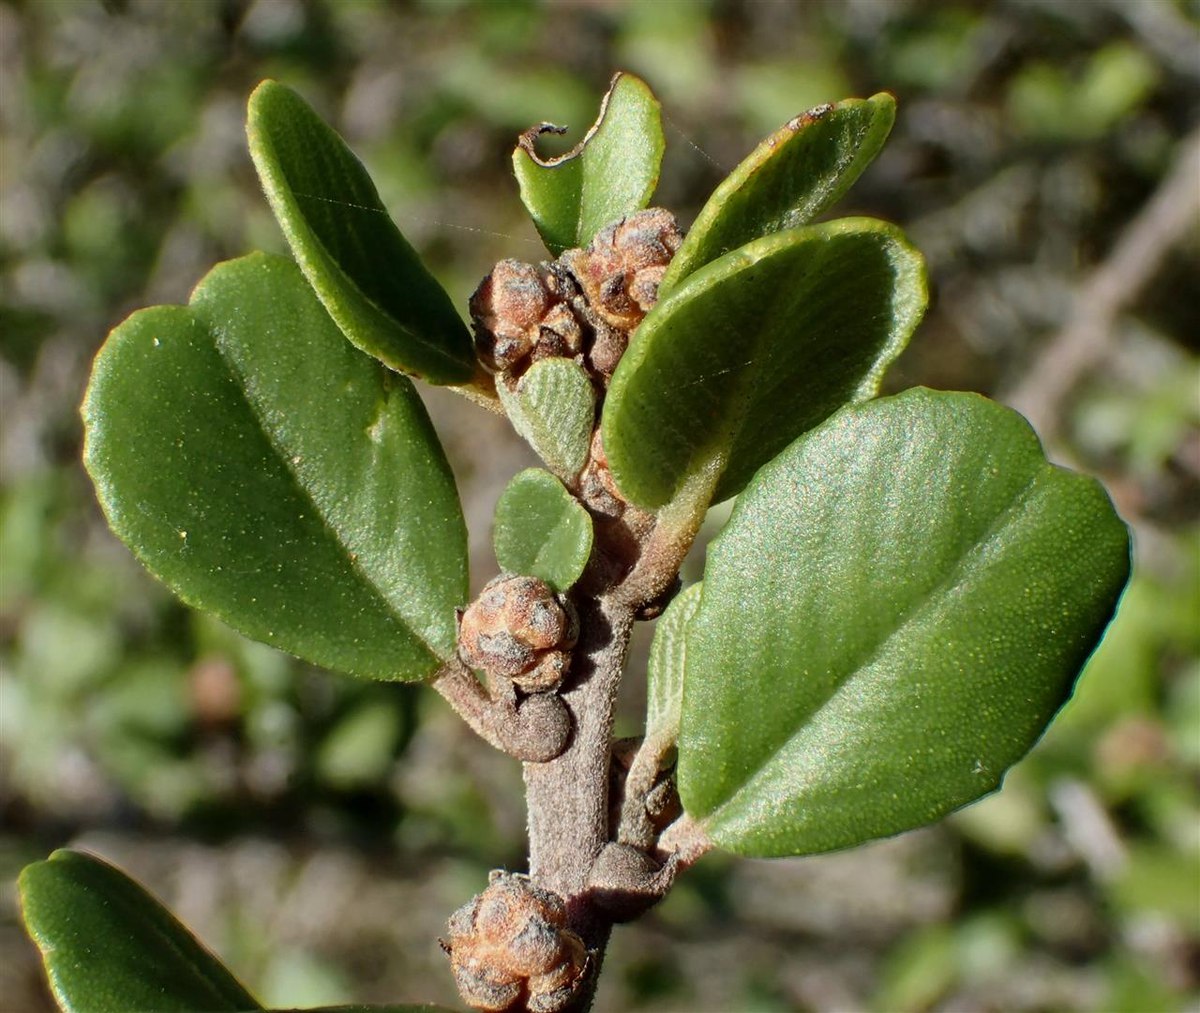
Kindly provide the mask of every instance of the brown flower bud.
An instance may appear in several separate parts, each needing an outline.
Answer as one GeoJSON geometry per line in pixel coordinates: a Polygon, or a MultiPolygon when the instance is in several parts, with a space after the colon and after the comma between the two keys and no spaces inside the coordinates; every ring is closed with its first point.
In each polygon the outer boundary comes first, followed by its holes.
{"type": "Polygon", "coordinates": [[[470,301],[470,311],[475,327],[477,352],[486,366],[496,372],[510,372],[529,362],[550,356],[572,357],[581,351],[583,340],[582,329],[572,310],[563,301],[548,265],[536,266],[507,258],[498,263],[477,288],[470,301]]]}
{"type": "Polygon", "coordinates": [[[532,884],[525,876],[498,871],[491,874],[488,888],[455,913],[449,921],[450,939],[443,944],[450,954],[452,969],[462,998],[477,1009],[499,1013],[518,1006],[536,1013],[554,1013],[566,1005],[588,974],[588,956],[580,937],[566,927],[566,909],[560,896],[532,884]]]}
{"type": "Polygon", "coordinates": [[[580,353],[583,345],[583,331],[577,318],[569,306],[559,303],[549,310],[538,326],[538,334],[531,357],[532,361],[550,357],[559,357],[572,358],[580,353]]]}
{"type": "Polygon", "coordinates": [[[563,257],[580,284],[592,308],[609,324],[626,332],[633,330],[657,300],[658,285],[670,261],[681,244],[683,236],[670,212],[655,207],[626,216],[599,231],[585,251],[566,251],[563,257]]]}
{"type": "Polygon", "coordinates": [[[587,355],[588,363],[594,372],[603,378],[605,385],[610,380],[628,345],[628,336],[627,332],[606,322],[603,318],[596,317],[593,340],[587,355]]]}
{"type": "Polygon", "coordinates": [[[465,664],[493,675],[510,679],[526,692],[539,692],[553,689],[560,684],[569,667],[570,653],[578,634],[574,610],[543,581],[534,577],[502,575],[489,583],[462,615],[459,628],[459,653],[465,664]]]}
{"type": "Polygon", "coordinates": [[[626,502],[620,493],[609,467],[602,443],[601,429],[597,428],[593,435],[588,461],[580,475],[580,497],[585,504],[599,514],[612,517],[619,517],[624,511],[626,502]]]}

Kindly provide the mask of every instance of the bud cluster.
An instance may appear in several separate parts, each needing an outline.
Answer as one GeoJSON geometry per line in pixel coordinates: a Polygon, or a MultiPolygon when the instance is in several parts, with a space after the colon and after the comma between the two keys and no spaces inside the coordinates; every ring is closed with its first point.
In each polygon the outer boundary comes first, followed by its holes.
{"type": "Polygon", "coordinates": [[[566,908],[559,895],[533,885],[526,876],[498,871],[492,873],[488,887],[449,918],[449,939],[444,942],[461,997],[477,1010],[499,1013],[519,1008],[536,1013],[553,1013],[565,1007],[587,976],[589,960],[581,938],[566,927],[566,908]]]}
{"type": "Polygon", "coordinates": [[[568,249],[555,261],[533,265],[513,260],[500,261],[469,300],[480,360],[496,373],[517,379],[535,360],[554,356],[578,359],[605,386],[610,379],[634,329],[657,300],[658,284],[683,238],[672,215],[665,210],[653,208],[633,213],[600,230],[586,249],[568,249]]]}
{"type": "Polygon", "coordinates": [[[487,584],[479,596],[462,614],[459,627],[459,653],[464,663],[493,677],[508,679],[526,693],[552,691],[561,683],[569,667],[572,648],[578,638],[578,622],[573,608],[543,581],[535,577],[502,575],[487,584]]]}

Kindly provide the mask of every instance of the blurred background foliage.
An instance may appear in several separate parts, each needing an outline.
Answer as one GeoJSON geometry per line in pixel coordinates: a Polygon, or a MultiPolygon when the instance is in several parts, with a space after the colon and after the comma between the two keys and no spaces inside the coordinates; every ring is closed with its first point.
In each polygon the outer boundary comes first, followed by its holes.
{"type": "MultiPolygon", "coordinates": [[[[243,102],[258,79],[275,76],[302,91],[365,158],[397,220],[461,305],[495,259],[543,256],[507,169],[515,133],[543,119],[585,128],[614,68],[644,75],[663,100],[670,149],[657,201],[689,221],[717,181],[768,131],[815,103],[890,89],[901,105],[893,141],[839,209],[901,222],[929,257],[935,297],[929,317],[889,383],[979,390],[1027,408],[1056,458],[1101,476],[1136,535],[1136,572],[1115,624],[1060,720],[1000,793],[933,828],[844,854],[771,863],[705,858],[657,911],[615,934],[597,1010],[1200,1010],[1200,231],[1197,226],[1200,37],[1194,0],[1004,0],[994,3],[857,0],[571,3],[344,0],[10,0],[0,8],[0,872],[0,1005],[13,1011],[51,1008],[33,953],[18,929],[12,881],[19,866],[71,841],[110,857],[156,890],[270,1003],[297,1006],[340,1000],[455,1000],[436,938],[447,914],[478,889],[489,866],[522,867],[524,830],[518,767],[470,737],[432,693],[330,676],[244,639],[173,601],[108,533],[80,465],[79,399],[102,335],[135,307],[182,300],[212,263],[257,248],[283,250],[244,149],[243,102]]],[[[454,461],[471,526],[474,586],[492,576],[488,521],[501,486],[530,456],[495,419],[436,390],[427,399],[454,461]]],[[[637,662],[622,706],[631,732],[640,709],[637,662]]]]}

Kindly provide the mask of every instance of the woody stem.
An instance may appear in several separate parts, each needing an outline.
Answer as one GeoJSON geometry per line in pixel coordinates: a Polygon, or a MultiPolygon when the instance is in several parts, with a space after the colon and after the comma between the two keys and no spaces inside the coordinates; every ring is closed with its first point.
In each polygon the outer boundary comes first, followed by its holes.
{"type": "Polygon", "coordinates": [[[609,838],[609,781],[614,703],[627,655],[634,616],[632,609],[604,596],[584,599],[579,603],[581,634],[572,665],[571,683],[560,695],[572,716],[574,731],[566,750],[549,762],[524,764],[524,775],[527,792],[531,876],[535,883],[560,895],[566,902],[570,927],[581,936],[596,962],[603,953],[612,921],[598,911],[586,894],[589,870],[609,838]]]}

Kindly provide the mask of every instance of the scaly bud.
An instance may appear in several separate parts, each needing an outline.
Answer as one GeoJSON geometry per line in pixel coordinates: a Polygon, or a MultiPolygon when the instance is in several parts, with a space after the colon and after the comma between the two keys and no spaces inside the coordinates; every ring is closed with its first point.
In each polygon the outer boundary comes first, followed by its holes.
{"type": "Polygon", "coordinates": [[[534,577],[502,575],[489,583],[462,615],[459,628],[459,654],[465,664],[494,676],[510,679],[525,692],[540,692],[557,688],[569,668],[570,652],[578,633],[574,610],[543,581],[534,577]]]}
{"type": "Polygon", "coordinates": [[[682,242],[683,236],[670,212],[659,208],[650,208],[627,216],[601,229],[584,251],[566,251],[563,257],[582,288],[591,307],[610,325],[627,333],[634,329],[657,300],[658,286],[667,266],[682,242]]]}
{"type": "Polygon", "coordinates": [[[513,372],[536,360],[550,356],[574,357],[581,351],[583,340],[582,330],[573,312],[562,300],[548,265],[536,266],[507,258],[497,264],[472,295],[469,308],[475,327],[477,352],[487,368],[499,373],[513,372]]]}
{"type": "Polygon", "coordinates": [[[566,927],[566,909],[560,896],[533,885],[526,876],[498,871],[491,874],[488,888],[452,915],[449,924],[450,938],[442,944],[450,955],[452,968],[462,998],[477,1010],[499,1013],[519,1007],[537,1013],[555,1013],[565,1006],[588,975],[588,956],[580,937],[566,927]]]}

